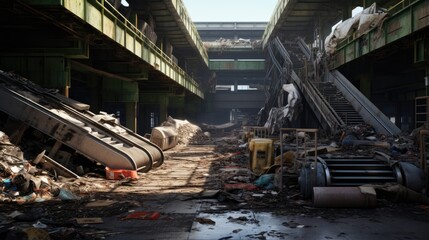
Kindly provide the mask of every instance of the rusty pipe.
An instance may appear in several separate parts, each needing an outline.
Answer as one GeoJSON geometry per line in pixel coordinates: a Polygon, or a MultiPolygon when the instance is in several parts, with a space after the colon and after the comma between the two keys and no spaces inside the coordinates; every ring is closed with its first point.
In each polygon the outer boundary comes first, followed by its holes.
{"type": "Polygon", "coordinates": [[[376,206],[376,193],[373,187],[313,187],[313,203],[314,207],[327,208],[370,208],[376,206]]]}

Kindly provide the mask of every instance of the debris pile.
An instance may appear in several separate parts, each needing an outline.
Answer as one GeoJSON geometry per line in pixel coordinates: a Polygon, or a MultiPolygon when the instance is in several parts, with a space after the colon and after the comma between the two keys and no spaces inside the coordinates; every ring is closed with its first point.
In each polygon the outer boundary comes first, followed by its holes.
{"type": "MultiPolygon", "coordinates": [[[[346,20],[336,26],[331,33],[325,40],[325,48],[327,54],[332,54],[334,53],[339,42],[356,33],[356,37],[360,36],[364,34],[377,27],[378,27],[380,30],[385,18],[388,16],[386,9],[378,8],[375,2],[372,5],[353,17],[346,20]]],[[[380,35],[380,33],[377,33],[377,39],[380,35]]]]}
{"type": "Polygon", "coordinates": [[[20,148],[11,143],[7,135],[0,131],[0,188],[0,202],[7,203],[16,203],[21,204],[33,202],[41,202],[55,198],[63,200],[71,200],[71,198],[79,199],[77,197],[60,183],[54,180],[55,177],[50,172],[40,169],[33,165],[28,161],[24,159],[24,155],[20,148]]]}
{"type": "Polygon", "coordinates": [[[263,45],[261,40],[256,40],[252,41],[251,39],[246,39],[240,38],[235,40],[231,39],[226,39],[222,37],[214,41],[208,42],[204,42],[204,46],[206,49],[213,48],[218,48],[225,49],[237,47],[248,47],[252,49],[259,48],[263,45]]]}
{"type": "MultiPolygon", "coordinates": [[[[330,191],[336,191],[336,184],[347,184],[344,186],[356,186],[356,179],[362,182],[361,186],[374,189],[377,200],[416,202],[426,204],[429,199],[424,196],[425,178],[423,170],[419,167],[417,155],[419,151],[413,141],[405,135],[397,136],[386,136],[382,134],[377,134],[370,125],[363,124],[346,126],[338,136],[322,136],[316,141],[307,133],[298,131],[283,135],[284,139],[264,138],[251,138],[244,144],[240,141],[225,141],[229,138],[218,138],[213,142],[218,146],[223,149],[223,153],[229,152],[230,156],[221,160],[214,172],[222,187],[217,197],[218,201],[236,203],[241,208],[255,207],[270,208],[273,204],[284,207],[291,206],[300,206],[305,199],[311,196],[314,186],[311,179],[313,173],[314,155],[318,156],[316,186],[323,187],[330,191]],[[397,198],[387,197],[386,191],[395,193],[397,198]],[[283,149],[283,158],[280,157],[280,144],[283,149]],[[250,143],[259,145],[252,148],[250,143]]],[[[236,140],[247,133],[236,134],[236,140]]]]}
{"type": "Polygon", "coordinates": [[[178,144],[180,145],[197,144],[203,144],[209,140],[209,137],[204,134],[200,127],[191,123],[186,120],[173,119],[170,115],[167,120],[161,124],[161,126],[170,127],[171,127],[177,131],[178,144]]]}

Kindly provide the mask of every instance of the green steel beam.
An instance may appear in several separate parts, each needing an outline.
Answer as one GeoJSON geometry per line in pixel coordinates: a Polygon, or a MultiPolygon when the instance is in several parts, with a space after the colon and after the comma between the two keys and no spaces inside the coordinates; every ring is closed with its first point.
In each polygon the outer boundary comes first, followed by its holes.
{"type": "Polygon", "coordinates": [[[103,90],[102,88],[103,93],[102,98],[103,96],[103,101],[108,102],[139,102],[139,89],[137,81],[131,82],[123,81],[111,78],[105,77],[103,80],[103,90]]]}
{"type": "Polygon", "coordinates": [[[340,43],[338,48],[333,56],[330,68],[333,69],[369,53],[397,40],[429,26],[429,1],[419,0],[411,3],[408,1],[401,1],[396,5],[389,9],[390,17],[385,20],[381,29],[375,28],[368,33],[357,38],[352,36],[340,43]]]}
{"type": "Polygon", "coordinates": [[[171,1],[182,21],[195,44],[203,59],[207,66],[209,61],[208,55],[205,49],[202,41],[196,27],[192,21],[184,5],[182,0],[169,0],[167,1],[171,1]]]}
{"type": "Polygon", "coordinates": [[[265,47],[278,22],[284,13],[286,9],[286,6],[291,2],[293,3],[297,1],[295,0],[279,0],[274,8],[275,10],[271,16],[270,20],[266,27],[265,31],[263,35],[262,46],[265,47]]]}
{"type": "Polygon", "coordinates": [[[233,45],[231,44],[230,46],[226,45],[227,46],[223,45],[213,42],[205,42],[207,49],[208,52],[221,52],[219,53],[230,52],[237,53],[244,52],[262,52],[262,46],[256,46],[256,47],[249,44],[250,45],[233,45]]]}
{"type": "Polygon", "coordinates": [[[0,68],[6,71],[12,71],[32,80],[33,81],[48,88],[52,88],[63,89],[69,85],[71,76],[69,63],[67,58],[60,56],[10,56],[2,55],[0,58],[0,68]]]}
{"type": "Polygon", "coordinates": [[[149,78],[149,69],[130,65],[126,62],[103,62],[104,67],[105,69],[109,69],[109,72],[135,80],[148,80],[149,78]]]}
{"type": "Polygon", "coordinates": [[[89,58],[89,44],[83,40],[68,38],[32,38],[31,42],[28,43],[32,45],[25,44],[20,47],[7,47],[1,48],[2,55],[15,56],[63,56],[68,58],[81,59],[85,59],[89,58]]]}
{"type": "Polygon", "coordinates": [[[134,24],[129,21],[117,11],[107,7],[108,3],[103,0],[22,0],[31,5],[47,6],[51,7],[56,6],[64,8],[90,25],[106,36],[110,38],[137,56],[168,77],[199,97],[204,99],[204,94],[195,80],[184,71],[168,56],[136,28],[134,24]]]}
{"type": "Polygon", "coordinates": [[[265,61],[257,61],[259,60],[253,61],[237,61],[239,60],[230,61],[224,60],[226,61],[211,61],[209,62],[209,66],[210,70],[249,70],[264,71],[265,69],[265,61]]]}

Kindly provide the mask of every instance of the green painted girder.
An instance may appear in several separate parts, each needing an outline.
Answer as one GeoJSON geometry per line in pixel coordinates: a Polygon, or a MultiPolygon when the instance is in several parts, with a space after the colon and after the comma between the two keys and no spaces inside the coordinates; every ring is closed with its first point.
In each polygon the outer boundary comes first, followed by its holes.
{"type": "Polygon", "coordinates": [[[417,0],[411,3],[408,1],[401,1],[396,5],[389,9],[390,16],[385,20],[381,29],[375,28],[366,34],[358,37],[350,37],[339,44],[335,53],[333,56],[330,68],[333,69],[360,57],[373,51],[381,48],[388,44],[422,29],[429,26],[429,1],[423,0],[417,0]]]}
{"type": "Polygon", "coordinates": [[[75,15],[96,29],[102,34],[110,38],[143,60],[151,65],[151,66],[199,97],[204,98],[204,94],[196,81],[178,66],[177,64],[152,42],[129,21],[117,11],[106,7],[108,3],[103,0],[22,0],[30,5],[34,5],[50,7],[56,6],[61,7],[75,15]]]}
{"type": "Polygon", "coordinates": [[[233,60],[232,61],[228,60],[222,61],[223,60],[218,60],[214,61],[210,60],[209,65],[210,70],[252,70],[261,71],[265,70],[265,62],[264,60],[260,60],[250,61],[252,60],[247,61],[233,60]]]}
{"type": "Polygon", "coordinates": [[[194,42],[204,61],[207,66],[209,59],[209,58],[199,34],[197,29],[193,22],[192,21],[184,5],[182,0],[168,0],[166,1],[171,1],[173,5],[176,10],[189,34],[194,42]]]}
{"type": "Polygon", "coordinates": [[[126,62],[112,62],[106,61],[108,62],[103,62],[104,68],[109,69],[109,72],[135,80],[148,80],[149,78],[149,69],[147,68],[143,68],[140,66],[133,66],[129,64],[126,62]]]}
{"type": "Polygon", "coordinates": [[[102,79],[104,83],[102,89],[103,93],[102,97],[104,101],[109,102],[107,101],[114,102],[139,102],[139,87],[137,81],[131,82],[123,81],[106,77],[102,79]]]}
{"type": "Polygon", "coordinates": [[[273,13],[270,18],[270,20],[266,27],[263,37],[262,45],[265,46],[268,42],[268,41],[280,19],[283,15],[284,14],[289,3],[292,5],[298,0],[278,0],[278,1],[275,7],[275,11],[273,13]]]}
{"type": "Polygon", "coordinates": [[[262,46],[259,46],[255,47],[250,45],[243,45],[241,46],[237,45],[225,46],[220,44],[208,42],[205,43],[208,52],[222,52],[220,53],[227,52],[252,52],[262,52],[262,46]]]}
{"type": "Polygon", "coordinates": [[[87,59],[89,56],[89,44],[83,40],[70,38],[51,38],[47,37],[43,39],[41,38],[33,38],[28,44],[15,47],[6,46],[1,50],[3,55],[14,56],[63,56],[68,58],[81,59],[87,59]]]}

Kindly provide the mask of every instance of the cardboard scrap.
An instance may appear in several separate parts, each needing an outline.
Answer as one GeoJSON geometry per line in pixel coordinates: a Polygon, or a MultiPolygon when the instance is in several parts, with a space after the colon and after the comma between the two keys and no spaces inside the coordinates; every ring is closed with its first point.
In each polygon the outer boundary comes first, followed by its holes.
{"type": "Polygon", "coordinates": [[[111,200],[97,200],[99,201],[90,202],[85,205],[85,207],[104,207],[112,205],[115,203],[117,203],[117,201],[111,200]]]}
{"type": "Polygon", "coordinates": [[[98,224],[103,223],[103,222],[102,218],[96,217],[94,218],[76,218],[76,222],[79,224],[98,224]]]}

